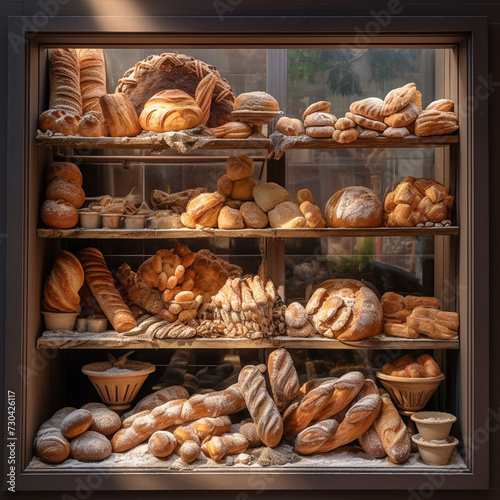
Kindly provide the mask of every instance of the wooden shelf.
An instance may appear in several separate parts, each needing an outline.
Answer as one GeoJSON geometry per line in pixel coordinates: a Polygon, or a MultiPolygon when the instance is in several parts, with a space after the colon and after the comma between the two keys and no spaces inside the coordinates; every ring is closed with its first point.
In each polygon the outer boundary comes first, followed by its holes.
{"type": "Polygon", "coordinates": [[[364,340],[347,342],[329,339],[321,336],[305,338],[298,338],[281,336],[265,339],[230,338],[226,337],[212,338],[194,337],[187,339],[149,339],[139,336],[129,336],[110,331],[96,334],[92,333],[68,331],[45,331],[37,341],[37,348],[66,349],[173,349],[183,348],[212,349],[284,348],[291,349],[299,348],[316,349],[391,349],[395,350],[410,349],[459,349],[459,340],[437,340],[428,338],[414,339],[405,339],[390,337],[383,335],[364,340]]]}
{"type": "Polygon", "coordinates": [[[64,229],[49,229],[41,228],[37,229],[37,236],[43,238],[109,239],[147,239],[210,238],[216,237],[239,238],[308,238],[373,236],[371,237],[394,236],[451,236],[460,234],[458,226],[449,226],[447,227],[429,227],[391,228],[387,227],[346,229],[342,228],[306,229],[301,228],[293,229],[270,228],[260,229],[227,230],[210,228],[202,229],[163,229],[159,230],[147,229],[132,230],[126,229],[84,229],[80,228],[64,229]]]}

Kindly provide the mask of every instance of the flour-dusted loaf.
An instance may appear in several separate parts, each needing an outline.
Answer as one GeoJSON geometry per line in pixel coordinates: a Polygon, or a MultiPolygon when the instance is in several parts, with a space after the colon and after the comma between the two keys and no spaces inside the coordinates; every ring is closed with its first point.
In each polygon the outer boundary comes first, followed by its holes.
{"type": "Polygon", "coordinates": [[[121,424],[121,420],[118,414],[102,403],[93,402],[91,403],[87,403],[80,408],[89,412],[92,416],[92,422],[88,429],[97,432],[105,436],[110,436],[120,428],[121,424]]]}
{"type": "Polygon", "coordinates": [[[73,163],[69,162],[53,162],[48,166],[47,166],[44,172],[44,181],[46,186],[56,179],[63,178],[67,180],[72,181],[76,183],[81,186],[83,182],[83,177],[81,172],[78,166],[73,163]]]}
{"type": "Polygon", "coordinates": [[[61,423],[60,428],[62,434],[67,438],[73,438],[81,434],[87,430],[90,426],[92,422],[92,414],[88,411],[84,409],[77,409],[65,417],[61,423]]]}
{"type": "Polygon", "coordinates": [[[349,279],[332,279],[321,283],[314,292],[308,302],[306,309],[317,331],[328,338],[336,338],[340,340],[359,340],[380,334],[383,329],[383,311],[379,300],[375,293],[360,281],[349,279]]]}
{"type": "Polygon", "coordinates": [[[84,272],[86,281],[103,311],[115,330],[119,332],[127,331],[137,326],[136,320],[117,289],[114,283],[113,277],[107,266],[103,255],[98,249],[89,247],[82,250],[78,253],[78,257],[82,265],[84,272]]]}
{"type": "Polygon", "coordinates": [[[384,116],[382,113],[382,109],[384,102],[382,99],[375,97],[370,97],[351,103],[349,110],[353,114],[365,117],[380,122],[384,121],[384,116]]]}
{"type": "Polygon", "coordinates": [[[91,49],[87,48],[77,50],[80,72],[80,84],[82,103],[82,113],[84,115],[90,111],[101,113],[101,107],[99,101],[100,97],[106,93],[106,72],[104,54],[103,49],[93,48],[91,49]]]}
{"type": "Polygon", "coordinates": [[[246,92],[238,95],[234,100],[233,109],[236,111],[266,111],[275,112],[279,111],[279,105],[275,98],[266,92],[260,91],[253,91],[251,92],[246,92]]]}
{"type": "Polygon", "coordinates": [[[60,229],[66,229],[71,228],[77,225],[79,220],[79,216],[78,209],[70,203],[62,199],[54,200],[49,199],[44,201],[41,208],[40,214],[42,222],[48,227],[60,229]]]}
{"type": "Polygon", "coordinates": [[[113,137],[122,137],[127,136],[132,137],[138,135],[142,130],[138,117],[127,95],[125,94],[103,94],[99,100],[100,104],[105,121],[109,131],[109,135],[113,137]]]}
{"type": "Polygon", "coordinates": [[[80,297],[78,293],[84,282],[84,272],[81,263],[75,255],[65,250],[60,250],[54,262],[51,272],[47,277],[45,281],[42,302],[42,307],[44,311],[65,312],[76,312],[80,310],[80,297]]]}
{"type": "Polygon", "coordinates": [[[337,191],[327,202],[324,210],[326,223],[328,227],[350,228],[361,227],[377,227],[382,225],[382,219],[383,211],[381,202],[375,193],[371,190],[363,186],[350,186],[337,191]]]}
{"type": "Polygon", "coordinates": [[[297,394],[300,389],[298,375],[294,365],[293,360],[289,352],[283,348],[274,350],[269,356],[267,363],[267,369],[271,391],[275,403],[280,413],[297,394]]]}
{"type": "Polygon", "coordinates": [[[81,186],[76,182],[62,177],[53,180],[46,188],[46,198],[50,200],[63,200],[69,202],[76,208],[80,208],[85,201],[85,193],[81,186]]]}
{"type": "Polygon", "coordinates": [[[277,205],[286,201],[290,201],[291,197],[287,190],[278,184],[273,182],[266,183],[258,184],[253,188],[253,197],[255,202],[261,210],[267,213],[277,205]]]}
{"type": "Polygon", "coordinates": [[[382,116],[389,116],[401,110],[414,100],[417,91],[415,83],[409,83],[401,87],[391,90],[385,97],[381,112],[382,116]]]}
{"type": "Polygon", "coordinates": [[[70,446],[72,459],[73,458],[80,461],[99,461],[103,460],[111,455],[112,449],[111,443],[108,438],[97,432],[88,430],[71,440],[70,446]]]}

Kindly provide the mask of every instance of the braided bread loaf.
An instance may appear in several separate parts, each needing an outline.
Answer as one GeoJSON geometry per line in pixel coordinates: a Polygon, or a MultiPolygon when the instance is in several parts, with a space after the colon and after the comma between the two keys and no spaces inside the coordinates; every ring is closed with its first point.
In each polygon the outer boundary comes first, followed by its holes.
{"type": "Polygon", "coordinates": [[[114,284],[113,277],[107,266],[103,255],[98,249],[89,247],[82,250],[78,253],[78,257],[82,265],[85,275],[85,279],[97,301],[114,328],[118,332],[122,332],[127,331],[137,326],[136,320],[120,294],[114,284]]]}
{"type": "Polygon", "coordinates": [[[259,435],[263,443],[272,448],[278,445],[283,435],[283,422],[280,414],[272,398],[267,390],[265,378],[257,366],[246,366],[241,370],[238,380],[238,385],[243,396],[249,412],[256,426],[259,435]]]}

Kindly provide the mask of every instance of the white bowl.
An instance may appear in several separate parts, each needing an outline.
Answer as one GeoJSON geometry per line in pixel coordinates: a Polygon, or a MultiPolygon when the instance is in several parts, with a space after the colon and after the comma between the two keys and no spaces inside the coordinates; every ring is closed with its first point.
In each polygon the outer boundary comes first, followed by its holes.
{"type": "Polygon", "coordinates": [[[94,317],[91,317],[87,318],[87,331],[91,333],[101,333],[106,331],[107,329],[108,323],[108,319],[105,317],[101,318],[97,317],[93,318],[94,317]]]}
{"type": "Polygon", "coordinates": [[[449,435],[453,424],[456,420],[455,416],[449,413],[429,411],[423,411],[411,415],[411,419],[415,422],[420,435],[425,441],[429,441],[446,439],[449,435]]]}
{"type": "Polygon", "coordinates": [[[97,212],[83,211],[79,211],[79,224],[81,228],[88,229],[97,229],[101,227],[101,214],[97,212]]]}
{"type": "Polygon", "coordinates": [[[45,326],[47,330],[74,330],[75,321],[79,314],[78,312],[74,312],[67,313],[61,312],[41,311],[44,319],[45,326]]]}
{"type": "Polygon", "coordinates": [[[421,457],[424,462],[429,465],[444,465],[448,463],[453,449],[459,442],[455,437],[449,436],[445,439],[439,440],[426,441],[418,434],[412,436],[412,441],[417,445],[421,457]]]}
{"type": "Polygon", "coordinates": [[[145,216],[143,215],[126,215],[124,218],[124,227],[128,229],[143,229],[145,225],[145,216]]]}
{"type": "Polygon", "coordinates": [[[122,215],[118,214],[102,214],[101,217],[102,228],[116,229],[120,227],[120,226],[122,215]]]}

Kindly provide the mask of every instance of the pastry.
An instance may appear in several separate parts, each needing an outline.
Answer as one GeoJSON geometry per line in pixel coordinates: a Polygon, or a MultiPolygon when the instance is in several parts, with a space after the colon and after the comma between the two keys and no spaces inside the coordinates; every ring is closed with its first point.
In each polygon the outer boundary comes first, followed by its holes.
{"type": "Polygon", "coordinates": [[[303,124],[300,120],[295,118],[281,117],[276,124],[276,130],[284,135],[291,136],[298,136],[304,133],[305,129],[303,124]]]}
{"type": "Polygon", "coordinates": [[[49,63],[50,97],[49,98],[49,109],[41,114],[39,118],[39,125],[42,131],[50,130],[54,133],[61,133],[65,135],[76,135],[78,126],[82,113],[82,104],[80,88],[80,70],[77,53],[74,49],[68,49],[54,48],[50,56],[49,63]]]}
{"type": "Polygon", "coordinates": [[[429,109],[421,112],[415,122],[415,135],[420,136],[444,135],[454,133],[458,128],[457,115],[452,112],[440,111],[437,109],[429,109]]]}
{"type": "Polygon", "coordinates": [[[110,136],[115,137],[122,137],[126,136],[131,137],[138,135],[142,130],[138,117],[129,99],[126,94],[105,94],[101,96],[99,101],[105,121],[109,131],[110,136]]]}
{"type": "Polygon", "coordinates": [[[85,248],[78,253],[78,257],[82,265],[84,272],[86,281],[103,311],[115,330],[119,332],[127,331],[137,326],[136,321],[114,284],[113,277],[107,266],[102,254],[97,248],[85,248]]]}
{"type": "Polygon", "coordinates": [[[100,97],[106,93],[106,72],[104,54],[103,49],[77,49],[80,72],[80,86],[82,102],[82,114],[84,115],[91,111],[101,113],[101,109],[99,101],[100,97]]]}
{"type": "Polygon", "coordinates": [[[382,116],[388,116],[393,114],[401,110],[410,103],[412,102],[415,97],[417,91],[415,83],[409,83],[401,87],[397,88],[390,91],[385,97],[383,106],[381,112],[382,116]]]}
{"type": "Polygon", "coordinates": [[[275,98],[266,92],[260,91],[253,91],[240,94],[235,98],[233,106],[233,111],[266,111],[275,112],[279,111],[279,105],[275,98]]]}
{"type": "Polygon", "coordinates": [[[254,164],[252,159],[247,155],[243,154],[238,156],[229,156],[226,162],[226,174],[231,181],[236,181],[247,177],[251,177],[254,171],[254,164]]]}
{"type": "Polygon", "coordinates": [[[257,184],[252,191],[254,200],[261,210],[267,213],[277,205],[283,202],[288,201],[291,199],[287,190],[281,186],[273,182],[267,182],[269,183],[257,184]]]}
{"type": "Polygon", "coordinates": [[[85,193],[80,185],[73,181],[61,177],[53,180],[47,187],[45,193],[47,199],[52,200],[63,200],[68,202],[76,208],[80,208],[85,201],[85,193]]]}
{"type": "Polygon", "coordinates": [[[262,228],[267,227],[268,223],[268,217],[266,213],[260,209],[258,205],[254,202],[249,201],[242,204],[240,208],[240,213],[242,217],[246,227],[254,229],[258,229],[262,228]]]}
{"type": "Polygon", "coordinates": [[[399,111],[384,118],[384,122],[390,127],[394,128],[405,127],[409,125],[415,121],[421,111],[417,106],[411,102],[399,111]]]}
{"type": "Polygon", "coordinates": [[[307,107],[305,111],[303,113],[302,120],[304,120],[311,114],[317,112],[322,112],[329,113],[331,107],[331,103],[327,101],[318,101],[314,103],[313,103],[307,107]]]}
{"type": "Polygon", "coordinates": [[[321,283],[310,298],[306,307],[306,311],[311,318],[313,324],[319,333],[329,338],[336,338],[340,340],[359,340],[377,335],[383,331],[383,315],[382,308],[378,299],[374,292],[357,280],[345,279],[332,279],[321,283]]]}
{"type": "Polygon", "coordinates": [[[384,122],[384,116],[382,113],[382,109],[384,102],[382,99],[375,97],[370,97],[351,103],[349,110],[353,114],[362,116],[375,121],[384,122]]]}
{"type": "Polygon", "coordinates": [[[215,75],[216,81],[213,91],[210,109],[210,117],[206,125],[211,128],[222,126],[232,120],[231,115],[234,99],[234,95],[229,84],[213,66],[187,55],[178,53],[165,53],[158,55],[150,55],[125,72],[124,76],[120,79],[115,92],[127,94],[137,114],[140,115],[146,102],[154,95],[167,89],[180,90],[185,92],[194,98],[201,80],[209,74],[215,75]]]}
{"type": "Polygon", "coordinates": [[[188,94],[179,90],[164,90],[151,97],[145,104],[139,118],[140,125],[145,130],[157,132],[165,132],[189,129],[201,124],[203,120],[203,112],[193,98],[188,94]]]}
{"type": "Polygon", "coordinates": [[[349,112],[345,113],[345,117],[349,119],[358,125],[364,128],[377,131],[382,133],[387,127],[387,125],[381,121],[374,120],[366,117],[349,112]]]}
{"type": "Polygon", "coordinates": [[[78,166],[73,163],[69,162],[53,162],[45,169],[44,174],[44,179],[46,186],[56,179],[63,178],[67,180],[72,181],[81,186],[83,183],[83,179],[82,174],[78,166]]]}
{"type": "Polygon", "coordinates": [[[355,227],[379,227],[382,223],[382,206],[379,199],[373,191],[363,186],[352,186],[343,189],[334,194],[327,202],[325,208],[325,219],[328,227],[342,227],[346,228],[355,227]]]}
{"type": "Polygon", "coordinates": [[[286,349],[281,348],[275,350],[269,355],[267,363],[267,370],[272,396],[277,408],[280,413],[297,394],[300,389],[298,375],[293,363],[292,357],[286,349]]]}
{"type": "Polygon", "coordinates": [[[45,280],[42,301],[42,307],[44,311],[65,312],[76,312],[80,310],[80,297],[78,293],[84,282],[84,272],[80,262],[73,254],[65,250],[60,250],[55,260],[51,271],[45,280]]]}
{"type": "Polygon", "coordinates": [[[281,416],[275,403],[267,390],[265,378],[259,368],[254,366],[246,366],[240,372],[238,379],[238,386],[244,398],[248,410],[256,426],[258,434],[265,445],[272,448],[278,445],[283,435],[283,422],[281,416]]]}

